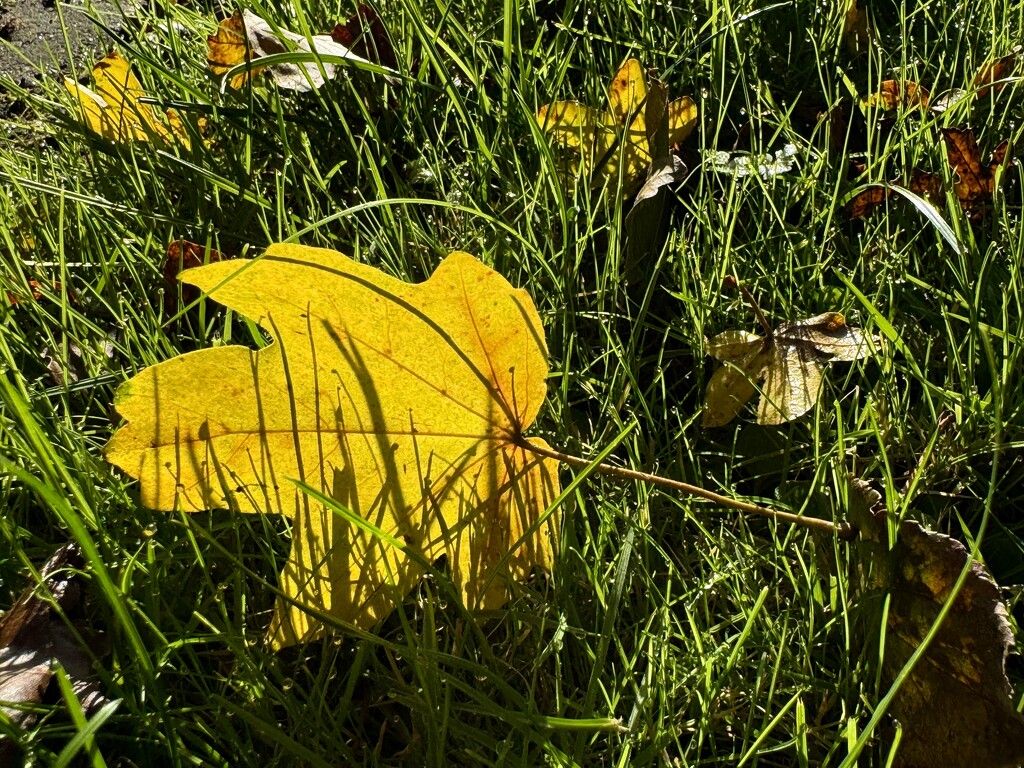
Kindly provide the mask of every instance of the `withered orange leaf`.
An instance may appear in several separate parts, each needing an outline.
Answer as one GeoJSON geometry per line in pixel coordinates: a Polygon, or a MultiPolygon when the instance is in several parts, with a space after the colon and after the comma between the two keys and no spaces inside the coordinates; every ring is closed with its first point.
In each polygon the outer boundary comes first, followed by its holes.
{"type": "MultiPolygon", "coordinates": [[[[32,300],[40,300],[44,295],[44,290],[43,283],[35,279],[31,279],[27,281],[30,296],[32,300]]],[[[6,292],[9,303],[13,305],[22,303],[27,297],[22,293],[16,293],[8,289],[6,292]]],[[[63,287],[60,281],[54,281],[52,284],[53,293],[58,294],[62,293],[63,287]]],[[[74,291],[68,291],[68,298],[74,303],[77,298],[74,291]]]]}
{"type": "MultiPolygon", "coordinates": [[[[169,244],[165,257],[163,267],[164,278],[167,283],[165,297],[165,310],[170,316],[176,313],[176,296],[179,275],[182,271],[202,266],[206,263],[215,263],[229,258],[218,251],[187,240],[175,240],[169,244]]],[[[187,284],[180,285],[182,300],[187,304],[196,300],[200,294],[196,288],[187,284]]]]}
{"type": "Polygon", "coordinates": [[[360,3],[355,14],[351,15],[344,25],[338,23],[331,33],[332,39],[365,59],[392,69],[397,69],[397,58],[387,30],[378,15],[370,6],[360,3]]]}
{"type": "Polygon", "coordinates": [[[980,150],[973,130],[969,128],[947,128],[942,130],[942,135],[950,165],[956,173],[954,188],[962,208],[972,220],[980,219],[992,202],[996,172],[1008,160],[1009,150],[1009,143],[1005,140],[995,148],[987,164],[982,163],[980,150]]]}
{"type": "Polygon", "coordinates": [[[925,88],[912,81],[891,79],[882,82],[877,91],[862,100],[863,105],[871,107],[879,107],[889,110],[912,107],[927,107],[929,99],[929,93],[925,88]]]}
{"type": "Polygon", "coordinates": [[[880,184],[872,184],[863,189],[847,202],[846,207],[847,216],[852,219],[862,218],[872,213],[886,201],[892,195],[892,190],[888,185],[880,184]]]}

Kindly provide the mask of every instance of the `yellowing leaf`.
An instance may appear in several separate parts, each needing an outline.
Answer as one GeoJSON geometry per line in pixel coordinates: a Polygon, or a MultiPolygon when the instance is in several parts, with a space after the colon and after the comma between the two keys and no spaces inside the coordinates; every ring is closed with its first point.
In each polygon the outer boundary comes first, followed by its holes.
{"type": "Polygon", "coordinates": [[[844,24],[842,32],[842,39],[845,46],[850,53],[855,55],[867,51],[871,38],[871,32],[865,10],[859,7],[858,0],[849,0],[847,11],[844,18],[844,24]]]}
{"type": "Polygon", "coordinates": [[[127,422],[106,446],[107,459],[140,480],[141,502],[151,508],[195,511],[222,506],[240,512],[282,513],[292,517],[292,553],[281,575],[282,591],[269,632],[274,647],[307,641],[321,633],[320,623],[302,606],[365,629],[389,612],[415,585],[424,572],[414,559],[384,537],[395,539],[428,563],[446,555],[455,585],[468,609],[497,608],[508,599],[510,582],[552,562],[555,531],[544,511],[559,492],[557,463],[528,451],[520,434],[534,421],[546,393],[547,364],[543,329],[530,297],[467,253],[453,253],[424,284],[406,284],[332,250],[275,244],[259,259],[220,262],[185,272],[182,280],[265,328],[275,342],[258,352],[235,345],[192,352],[145,370],[121,387],[115,406],[127,422]],[[297,479],[368,522],[357,527],[295,487],[297,479]]]}
{"type": "Polygon", "coordinates": [[[706,392],[703,423],[705,427],[721,426],[731,421],[762,384],[757,416],[758,424],[774,425],[794,420],[813,408],[818,396],[825,363],[833,360],[852,361],[870,356],[867,338],[859,329],[847,326],[843,314],[827,312],[811,318],[781,325],[767,338],[740,331],[727,331],[708,341],[706,353],[723,363],[711,377],[706,392]]]}
{"type": "MultiPolygon", "coordinates": [[[[233,15],[219,23],[216,34],[207,38],[208,45],[207,62],[212,72],[217,75],[222,75],[233,67],[253,58],[253,52],[247,42],[241,12],[235,11],[233,15]]],[[[252,74],[256,73],[261,69],[257,67],[247,72],[240,72],[231,78],[229,86],[234,89],[240,89],[252,74]]]]}
{"type": "Polygon", "coordinates": [[[150,141],[165,144],[179,143],[187,149],[191,146],[187,131],[178,114],[170,109],[166,111],[167,125],[157,118],[152,106],[139,102],[146,95],[126,60],[115,50],[99,61],[91,71],[96,90],[91,90],[69,79],[65,79],[66,89],[77,98],[83,121],[90,131],[117,143],[145,142],[150,141]]]}
{"type": "MultiPolygon", "coordinates": [[[[629,58],[616,73],[609,88],[610,111],[594,109],[572,101],[555,102],[544,106],[537,113],[538,125],[560,145],[571,153],[571,168],[574,174],[581,170],[592,177],[592,185],[599,186],[611,179],[617,179],[621,169],[624,189],[633,186],[647,171],[652,162],[647,123],[647,87],[644,72],[639,61],[629,58]]],[[[682,97],[668,104],[669,145],[679,144],[691,133],[697,122],[697,108],[692,98],[682,97]]]]}

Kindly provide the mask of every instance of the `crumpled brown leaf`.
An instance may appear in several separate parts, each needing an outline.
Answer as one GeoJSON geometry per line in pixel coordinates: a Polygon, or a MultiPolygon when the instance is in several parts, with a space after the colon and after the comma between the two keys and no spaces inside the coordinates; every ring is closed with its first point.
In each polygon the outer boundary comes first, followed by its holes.
{"type": "MultiPolygon", "coordinates": [[[[888,711],[903,727],[895,763],[898,768],[1007,768],[1024,763],[1024,718],[1017,710],[1005,669],[1006,658],[1013,645],[1013,635],[998,587],[982,564],[973,562],[965,582],[937,634],[900,687],[888,711]]],[[[882,669],[882,685],[889,688],[932,627],[970,555],[958,540],[927,530],[916,521],[903,519],[891,546],[886,510],[877,491],[859,479],[851,480],[849,520],[860,528],[856,582],[859,603],[868,611],[867,632],[880,631],[884,598],[888,593],[882,669]]]]}
{"type": "MultiPolygon", "coordinates": [[[[26,589],[12,607],[0,617],[0,713],[21,727],[30,727],[36,717],[33,707],[41,703],[53,674],[54,664],[60,664],[68,675],[84,711],[89,714],[107,702],[91,669],[93,655],[87,652],[54,609],[54,603],[66,614],[76,610],[80,599],[79,571],[85,564],[78,544],[69,543],[57,550],[43,566],[40,572],[43,583],[26,589]]],[[[0,738],[0,765],[12,764],[16,751],[14,744],[0,738]]]]}

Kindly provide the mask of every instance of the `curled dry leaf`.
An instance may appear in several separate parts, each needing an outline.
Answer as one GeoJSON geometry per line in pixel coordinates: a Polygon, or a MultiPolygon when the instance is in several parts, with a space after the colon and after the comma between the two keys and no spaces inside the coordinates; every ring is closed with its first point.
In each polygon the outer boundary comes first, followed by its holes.
{"type": "MultiPolygon", "coordinates": [[[[610,180],[617,180],[621,171],[624,190],[630,190],[645,175],[652,163],[652,150],[649,144],[648,125],[658,125],[665,108],[648,101],[648,90],[644,71],[637,59],[629,59],[617,71],[609,87],[609,110],[594,109],[574,101],[562,101],[543,106],[537,113],[537,120],[542,130],[570,154],[572,177],[581,172],[592,178],[592,186],[600,186],[610,180]],[[650,105],[659,110],[656,114],[647,114],[650,105]]],[[[697,106],[689,96],[671,101],[668,105],[668,145],[673,146],[685,140],[697,124],[697,106]]]]}
{"type": "MultiPolygon", "coordinates": [[[[179,276],[182,271],[202,266],[207,263],[215,263],[231,257],[225,255],[214,249],[186,240],[175,240],[169,244],[164,260],[163,269],[165,284],[165,311],[169,316],[177,313],[177,293],[179,276]]],[[[196,300],[201,293],[189,285],[181,285],[181,298],[187,304],[196,300]]]]}
{"type": "Polygon", "coordinates": [[[260,259],[224,261],[188,271],[181,279],[264,328],[275,341],[259,351],[233,345],[193,352],[146,369],[121,387],[115,405],[125,422],[106,447],[106,458],[140,481],[141,503],[156,509],[195,511],[225,507],[237,512],[285,514],[292,519],[292,552],[279,579],[286,598],[279,598],[268,637],[275,648],[309,640],[322,632],[320,621],[303,608],[366,629],[392,610],[424,575],[422,565],[446,556],[456,589],[470,610],[497,608],[507,600],[512,582],[552,563],[555,530],[546,509],[559,492],[557,463],[526,450],[522,434],[536,418],[546,393],[547,362],[543,328],[530,296],[466,253],[453,253],[424,284],[406,284],[332,250],[275,244],[260,259]],[[296,480],[333,500],[325,504],[296,486],[296,480]],[[366,522],[358,526],[337,511],[336,506],[366,522]]]}
{"type": "Polygon", "coordinates": [[[757,423],[764,425],[775,425],[796,419],[811,409],[817,400],[825,365],[832,361],[852,361],[868,357],[871,353],[867,335],[857,328],[848,326],[843,315],[835,312],[827,312],[808,319],[782,324],[767,338],[743,331],[726,331],[707,342],[707,354],[723,363],[712,376],[706,391],[703,422],[705,427],[717,427],[731,422],[760,386],[761,396],[757,413],[757,423]]]}
{"type": "MultiPolygon", "coordinates": [[[[223,74],[238,65],[270,55],[295,51],[342,58],[369,64],[367,60],[335,40],[328,33],[309,37],[274,27],[267,21],[247,9],[221,22],[215,35],[208,38],[207,62],[214,74],[223,74]]],[[[228,84],[232,88],[240,88],[250,75],[262,70],[267,72],[281,89],[303,92],[320,89],[327,80],[334,79],[341,70],[337,64],[312,60],[303,62],[277,63],[264,68],[259,66],[233,76],[228,84]]]]}
{"type": "Polygon", "coordinates": [[[165,145],[177,143],[187,149],[192,146],[182,119],[171,108],[165,112],[166,124],[158,118],[153,107],[140,101],[146,95],[126,60],[115,50],[99,61],[91,71],[96,90],[91,90],[69,79],[65,79],[65,87],[77,100],[77,106],[84,124],[91,132],[117,143],[152,142],[165,145]]]}
{"type": "MultiPolygon", "coordinates": [[[[997,172],[1001,166],[1008,165],[1010,155],[1008,141],[1004,141],[996,148],[987,164],[982,164],[980,151],[972,128],[948,128],[941,130],[949,164],[955,173],[954,190],[961,207],[975,221],[982,218],[991,205],[997,172]]],[[[905,182],[896,181],[889,185],[876,185],[868,186],[849,200],[846,209],[850,218],[859,218],[870,214],[890,197],[895,186],[901,186],[934,202],[942,198],[945,190],[941,177],[937,174],[914,168],[905,182]]]]}
{"type": "MultiPolygon", "coordinates": [[[[888,711],[903,727],[895,763],[900,768],[978,768],[1008,768],[1024,763],[1024,717],[1017,711],[1004,664],[1014,639],[998,586],[980,563],[974,562],[940,629],[897,692],[888,711]]],[[[929,531],[913,520],[903,520],[896,528],[895,540],[890,542],[890,527],[880,495],[864,481],[854,478],[850,492],[849,518],[860,530],[855,584],[858,602],[865,612],[864,628],[874,649],[864,655],[876,659],[878,647],[884,648],[882,683],[888,689],[929,632],[968,561],[969,553],[961,543],[945,535],[929,531]]]]}
{"type": "MultiPolygon", "coordinates": [[[[54,665],[59,664],[65,669],[84,710],[88,713],[107,702],[91,670],[92,657],[68,628],[55,607],[66,614],[74,613],[80,600],[79,572],[85,563],[77,544],[71,543],[59,548],[40,569],[41,584],[25,590],[11,608],[0,617],[0,713],[20,727],[29,727],[35,718],[33,708],[42,702],[52,677],[54,665]]],[[[0,738],[0,762],[5,765],[16,765],[13,744],[0,738]]],[[[88,633],[98,639],[102,637],[97,633],[88,633]]]]}
{"type": "Polygon", "coordinates": [[[954,188],[962,209],[969,213],[971,220],[979,220],[991,204],[995,186],[996,173],[1000,166],[1008,164],[1010,155],[1008,141],[1004,141],[995,148],[987,164],[982,163],[980,150],[972,128],[947,128],[942,130],[942,135],[950,165],[956,173],[954,188]]]}

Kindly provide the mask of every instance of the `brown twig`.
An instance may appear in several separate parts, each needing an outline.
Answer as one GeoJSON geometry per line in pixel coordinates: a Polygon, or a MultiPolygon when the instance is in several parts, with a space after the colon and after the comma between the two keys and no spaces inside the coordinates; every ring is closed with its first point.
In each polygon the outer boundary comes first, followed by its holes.
{"type": "MultiPolygon", "coordinates": [[[[597,471],[613,477],[635,481],[702,498],[719,505],[828,533],[835,534],[839,539],[850,540],[856,537],[857,529],[848,523],[835,523],[818,518],[807,517],[760,506],[721,495],[697,486],[656,475],[598,462],[593,468],[597,471]]],[[[541,456],[553,459],[573,467],[584,469],[592,465],[591,461],[553,449],[539,446],[520,436],[514,441],[517,446],[541,456]]]]}

